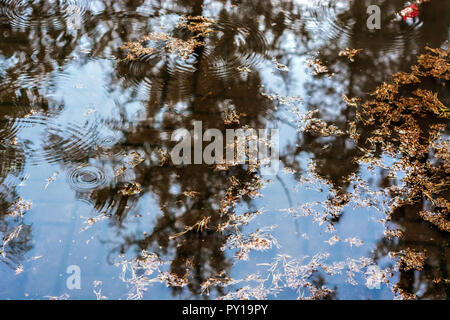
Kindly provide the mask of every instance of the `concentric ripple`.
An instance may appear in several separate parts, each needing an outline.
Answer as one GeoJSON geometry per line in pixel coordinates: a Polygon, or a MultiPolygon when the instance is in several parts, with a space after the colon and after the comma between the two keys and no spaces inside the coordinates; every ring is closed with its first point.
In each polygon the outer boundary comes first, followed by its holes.
{"type": "Polygon", "coordinates": [[[249,68],[255,67],[266,58],[266,39],[263,33],[258,29],[257,25],[245,25],[236,20],[223,20],[218,22],[215,26],[214,41],[214,45],[206,46],[204,55],[208,62],[208,72],[221,78],[232,76],[239,72],[238,68],[242,67],[249,68]]]}
{"type": "Polygon", "coordinates": [[[23,181],[24,175],[23,170],[26,159],[22,149],[11,146],[6,146],[0,145],[0,179],[1,185],[9,186],[11,187],[19,185],[23,181]]]}
{"type": "Polygon", "coordinates": [[[189,56],[181,57],[176,52],[171,53],[155,43],[149,44],[154,50],[151,55],[144,55],[136,61],[130,61],[125,64],[120,64],[118,71],[125,81],[140,88],[144,87],[154,95],[166,90],[171,90],[170,85],[175,86],[181,98],[188,98],[192,93],[192,87],[198,80],[206,91],[216,80],[231,79],[239,75],[241,68],[250,68],[255,67],[266,58],[266,40],[264,34],[258,29],[257,24],[249,26],[235,20],[222,18],[210,26],[212,30],[204,40],[205,45],[197,47],[189,56]]]}
{"type": "Polygon", "coordinates": [[[50,28],[59,29],[71,28],[76,29],[80,27],[87,18],[87,14],[89,10],[90,1],[86,0],[71,0],[57,1],[53,0],[43,1],[11,0],[0,0],[0,16],[14,28],[18,28],[22,29],[31,27],[42,26],[50,28]]]}
{"type": "Polygon", "coordinates": [[[104,185],[106,181],[106,177],[102,170],[94,166],[88,165],[84,165],[75,168],[68,172],[67,180],[69,185],[75,190],[82,192],[90,191],[104,185]]]}
{"type": "Polygon", "coordinates": [[[302,13],[305,20],[306,29],[320,39],[325,40],[340,39],[342,46],[363,47],[369,45],[375,41],[381,46],[388,51],[394,52],[403,50],[409,41],[416,39],[423,38],[420,21],[406,23],[396,20],[395,7],[389,12],[382,12],[382,22],[383,28],[382,33],[372,34],[367,28],[366,23],[368,16],[366,12],[367,7],[363,5],[354,7],[359,11],[356,15],[354,11],[349,9],[353,2],[341,0],[334,1],[320,0],[311,0],[305,7],[302,13]],[[361,29],[367,30],[367,36],[363,38],[356,36],[361,33],[361,29]],[[373,36],[378,38],[374,40],[373,36]]]}
{"type": "Polygon", "coordinates": [[[46,163],[81,161],[86,159],[95,152],[100,130],[101,122],[97,120],[84,123],[58,123],[58,120],[47,116],[37,114],[24,118],[16,118],[5,124],[0,132],[0,138],[4,141],[8,141],[15,138],[25,154],[27,164],[34,165],[39,165],[46,163]]]}

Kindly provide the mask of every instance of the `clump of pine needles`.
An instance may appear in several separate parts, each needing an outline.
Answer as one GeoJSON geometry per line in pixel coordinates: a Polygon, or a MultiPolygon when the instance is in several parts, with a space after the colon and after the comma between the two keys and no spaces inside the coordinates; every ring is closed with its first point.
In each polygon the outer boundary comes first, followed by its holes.
{"type": "MultiPolygon", "coordinates": [[[[446,87],[450,78],[450,49],[432,49],[427,47],[427,52],[419,56],[417,64],[411,67],[411,72],[394,74],[391,82],[380,85],[372,95],[373,99],[360,104],[357,99],[345,99],[348,104],[356,107],[356,123],[352,124],[350,135],[356,140],[367,146],[366,151],[372,155],[381,152],[395,159],[395,164],[388,169],[392,171],[401,171],[404,176],[403,180],[404,186],[401,190],[403,196],[398,205],[403,205],[421,200],[430,201],[434,212],[424,212],[420,215],[426,220],[434,224],[442,230],[449,231],[448,213],[450,208],[450,203],[445,197],[449,190],[450,179],[448,174],[450,170],[450,142],[443,135],[447,129],[447,123],[450,116],[449,108],[442,102],[442,94],[438,86],[446,87]],[[361,135],[357,131],[358,124],[364,133],[365,140],[361,141],[361,135]]],[[[377,161],[377,157],[371,157],[364,155],[365,159],[377,161]]]]}

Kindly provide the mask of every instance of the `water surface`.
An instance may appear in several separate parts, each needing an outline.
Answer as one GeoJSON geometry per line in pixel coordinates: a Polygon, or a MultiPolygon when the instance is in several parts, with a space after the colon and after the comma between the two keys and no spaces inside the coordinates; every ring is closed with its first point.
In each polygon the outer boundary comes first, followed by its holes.
{"type": "MultiPolygon", "coordinates": [[[[355,141],[349,133],[349,123],[356,121],[355,107],[345,102],[343,96],[370,99],[370,93],[397,72],[408,72],[427,47],[444,48],[449,36],[450,9],[448,0],[434,0],[421,4],[419,18],[403,20],[394,14],[409,4],[404,1],[247,0],[175,1],[102,1],[76,0],[54,1],[0,0],[0,232],[3,238],[0,260],[0,299],[35,299],[58,298],[83,299],[214,299],[218,298],[257,299],[387,299],[411,297],[422,299],[449,299],[450,291],[448,268],[450,264],[449,234],[421,218],[419,211],[435,209],[425,197],[395,208],[387,188],[401,184],[401,176],[392,179],[388,168],[397,159],[379,149],[375,157],[384,161],[381,167],[361,160],[367,145],[355,141]],[[203,128],[277,128],[280,133],[280,170],[276,176],[266,177],[242,164],[222,170],[206,164],[176,166],[165,159],[173,144],[169,135],[178,128],[192,129],[194,121],[202,121],[203,128]],[[142,47],[155,49],[129,62],[124,45],[156,32],[184,41],[194,36],[178,23],[188,17],[206,17],[212,21],[200,44],[184,56],[166,49],[164,41],[146,41],[142,47]],[[373,3],[381,8],[381,30],[367,30],[367,9],[373,3]],[[81,268],[81,289],[69,290],[66,269],[73,264],[81,268]],[[402,251],[426,256],[415,268],[398,266],[402,251]],[[363,50],[351,60],[338,54],[347,48],[363,50]],[[326,131],[304,129],[313,123],[326,125],[326,131]],[[235,123],[225,121],[232,110],[241,117],[235,123]],[[318,63],[328,69],[315,69],[318,63]],[[311,119],[305,117],[316,110],[311,119]]],[[[441,100],[448,107],[449,93],[434,81],[429,87],[439,92],[441,100]]],[[[359,128],[363,136],[369,129],[359,128]]]]}

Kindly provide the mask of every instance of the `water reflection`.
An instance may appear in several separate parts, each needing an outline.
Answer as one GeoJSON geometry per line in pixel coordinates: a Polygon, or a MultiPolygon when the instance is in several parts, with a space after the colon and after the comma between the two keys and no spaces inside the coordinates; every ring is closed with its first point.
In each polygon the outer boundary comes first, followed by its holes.
{"type": "MultiPolygon", "coordinates": [[[[403,231],[403,238],[384,237],[376,220],[386,218],[363,208],[355,210],[371,223],[354,216],[349,209],[355,174],[363,177],[372,191],[389,186],[387,172],[381,169],[372,175],[363,164],[353,161],[363,155],[364,144],[358,145],[349,134],[319,134],[315,131],[298,132],[293,108],[303,113],[317,109],[315,117],[345,133],[355,118],[355,108],[347,104],[341,96],[368,98],[368,94],[396,72],[407,71],[427,45],[433,48],[441,47],[448,39],[448,2],[435,0],[422,4],[420,18],[408,24],[395,21],[394,13],[405,6],[404,1],[377,1],[382,11],[382,29],[369,32],[365,26],[369,1],[271,1],[262,6],[259,1],[118,1],[22,1],[0,0],[0,48],[1,156],[3,260],[12,270],[1,268],[5,285],[30,281],[39,284],[16,287],[37,288],[41,283],[15,277],[20,264],[26,267],[21,276],[40,274],[50,282],[46,291],[29,289],[34,297],[65,294],[64,281],[35,269],[31,257],[38,253],[64,264],[74,256],[74,264],[83,263],[82,252],[102,256],[99,264],[111,266],[100,278],[105,285],[121,281],[110,279],[120,253],[147,277],[169,285],[169,289],[156,287],[143,297],[174,297],[287,298],[391,298],[393,285],[420,298],[448,299],[448,236],[417,216],[424,206],[421,202],[394,210],[391,223],[403,231]],[[202,120],[204,128],[277,127],[282,131],[281,160],[284,170],[269,182],[249,166],[234,166],[224,170],[208,165],[175,166],[165,159],[175,143],[169,140],[172,130],[192,127],[192,122],[202,120]],[[164,43],[143,43],[158,48],[152,53],[127,62],[124,44],[158,32],[183,41],[199,35],[179,26],[180,18],[202,16],[213,19],[210,30],[186,58],[164,48],[164,43]],[[423,271],[398,271],[378,292],[366,289],[364,275],[372,257],[382,270],[395,266],[387,253],[408,248],[428,251],[423,271]],[[312,221],[281,214],[280,210],[308,204],[311,200],[326,203],[312,221]],[[19,198],[26,196],[34,205],[22,218],[11,215],[19,198]],[[314,75],[304,62],[312,58],[321,60],[330,72],[314,75]],[[346,48],[363,48],[353,63],[337,53],[346,48]],[[72,241],[91,243],[86,234],[101,240],[90,249],[70,246],[72,241]],[[226,113],[232,110],[241,115],[237,124],[225,124],[226,113]],[[366,246],[360,247],[354,236],[363,236],[354,229],[367,230],[366,246]],[[33,226],[42,230],[60,230],[52,235],[33,235],[33,226]],[[5,238],[20,226],[19,234],[5,246],[5,238]],[[68,240],[52,254],[51,248],[64,237],[68,240]],[[69,218],[53,216],[59,210],[72,212],[69,218]],[[33,249],[33,236],[42,244],[33,249]],[[318,221],[329,228],[315,229],[318,221]],[[353,277],[359,277],[358,285],[353,286],[353,277]],[[335,234],[343,241],[330,241],[335,234]],[[250,252],[248,264],[242,260],[250,252]],[[296,233],[288,236],[294,224],[296,233]],[[304,254],[314,258],[302,260],[304,254]],[[329,250],[330,257],[321,256],[329,250]]],[[[107,297],[117,298],[126,296],[125,288],[109,285],[107,297]]],[[[24,291],[5,289],[0,296],[24,298],[24,291]]],[[[369,132],[362,130],[359,142],[369,138],[369,132]]],[[[93,298],[90,286],[80,296],[93,298]]],[[[88,273],[98,265],[87,263],[88,273]]]]}

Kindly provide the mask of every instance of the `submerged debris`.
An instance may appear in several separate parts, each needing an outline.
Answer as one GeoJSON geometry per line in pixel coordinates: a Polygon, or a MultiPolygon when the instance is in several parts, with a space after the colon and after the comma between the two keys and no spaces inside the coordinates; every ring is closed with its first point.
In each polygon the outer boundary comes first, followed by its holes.
{"type": "Polygon", "coordinates": [[[166,151],[162,149],[160,149],[158,150],[160,161],[160,166],[164,166],[165,164],[169,162],[170,158],[170,154],[166,151]]]}
{"type": "Polygon", "coordinates": [[[323,241],[327,243],[331,246],[332,246],[338,242],[339,242],[340,239],[339,238],[337,235],[334,235],[334,236],[329,239],[330,240],[325,241],[323,241]]]}
{"type": "Polygon", "coordinates": [[[59,296],[44,296],[44,298],[48,298],[50,300],[68,300],[70,297],[70,295],[66,293],[63,294],[59,296]]]}
{"type": "Polygon", "coordinates": [[[210,33],[215,31],[209,28],[217,22],[210,18],[205,17],[201,16],[188,16],[180,19],[177,25],[178,28],[186,28],[193,34],[197,37],[206,37],[210,33]]]}
{"type": "Polygon", "coordinates": [[[240,66],[236,68],[238,72],[239,71],[245,73],[250,73],[251,71],[252,70],[248,67],[246,66],[240,66]]]}
{"type": "Polygon", "coordinates": [[[124,282],[131,286],[131,288],[128,294],[128,299],[136,300],[137,299],[142,299],[148,285],[153,282],[159,282],[157,276],[162,272],[160,268],[162,267],[163,263],[157,254],[143,250],[138,257],[130,260],[124,259],[114,264],[122,267],[122,272],[119,278],[124,282]],[[152,278],[149,277],[155,274],[157,275],[152,278]]]}
{"type": "Polygon", "coordinates": [[[436,226],[440,229],[444,231],[450,232],[450,222],[448,216],[442,212],[441,212],[420,211],[419,214],[423,219],[431,223],[436,226]]]}
{"type": "Polygon", "coordinates": [[[329,125],[324,121],[320,119],[316,118],[311,118],[306,121],[306,125],[302,131],[317,134],[323,136],[337,135],[341,135],[345,133],[344,132],[334,125],[329,125]]]}
{"type": "Polygon", "coordinates": [[[24,269],[23,265],[21,264],[19,264],[15,270],[15,275],[17,275],[23,273],[24,269]]]}
{"type": "Polygon", "coordinates": [[[223,213],[229,212],[234,210],[237,203],[245,196],[252,198],[260,197],[262,196],[258,191],[264,186],[263,182],[260,177],[255,175],[251,181],[245,182],[240,181],[232,175],[230,178],[230,187],[226,190],[226,194],[221,200],[220,212],[223,213]]]}
{"type": "Polygon", "coordinates": [[[392,287],[392,291],[395,293],[394,300],[415,300],[417,299],[417,295],[412,293],[410,293],[404,290],[397,284],[392,287]]]}
{"type": "Polygon", "coordinates": [[[385,236],[389,238],[394,238],[392,237],[401,238],[403,237],[403,232],[400,230],[392,230],[386,229],[384,233],[385,236]]]}

